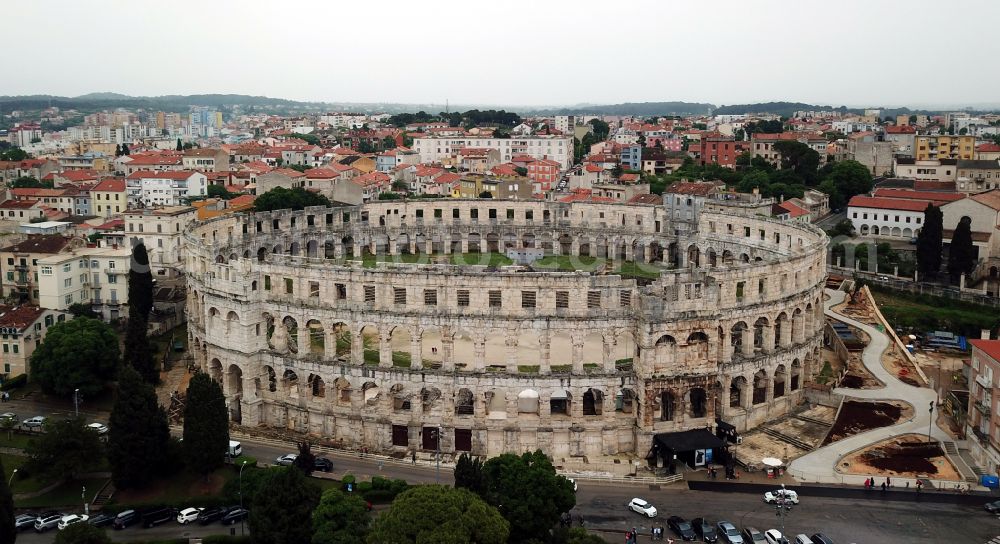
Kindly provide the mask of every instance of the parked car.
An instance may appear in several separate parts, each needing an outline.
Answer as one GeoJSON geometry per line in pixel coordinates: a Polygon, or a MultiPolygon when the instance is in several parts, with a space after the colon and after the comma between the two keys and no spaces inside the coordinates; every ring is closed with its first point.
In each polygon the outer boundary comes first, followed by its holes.
{"type": "Polygon", "coordinates": [[[766,544],[789,544],[787,538],[783,537],[780,531],[776,529],[770,529],[764,532],[766,544]]]}
{"type": "Polygon", "coordinates": [[[575,493],[578,489],[578,486],[576,480],[573,478],[566,478],[572,485],[574,491],[575,493]]]}
{"type": "Polygon", "coordinates": [[[96,432],[97,434],[102,435],[106,434],[109,430],[107,426],[101,423],[96,422],[89,424],[88,423],[87,428],[96,432]]]}
{"type": "Polygon", "coordinates": [[[702,541],[713,543],[718,540],[718,534],[715,525],[706,518],[699,517],[692,520],[691,524],[694,531],[702,541]]]}
{"type": "Polygon", "coordinates": [[[733,523],[726,521],[721,521],[716,525],[720,536],[729,544],[743,544],[743,540],[739,531],[733,523]]]}
{"type": "Polygon", "coordinates": [[[195,508],[191,507],[182,510],[178,513],[176,518],[178,523],[184,524],[198,520],[200,514],[203,509],[199,508],[195,508]]]}
{"type": "Polygon", "coordinates": [[[828,537],[820,533],[814,533],[810,538],[814,544],[834,544],[832,540],[828,537]]]}
{"type": "Polygon", "coordinates": [[[71,525],[78,523],[85,522],[89,519],[89,515],[83,515],[71,514],[62,517],[58,523],[57,527],[60,531],[65,529],[71,525]]]}
{"type": "Polygon", "coordinates": [[[285,466],[289,466],[293,465],[298,456],[297,454],[286,454],[276,458],[275,463],[276,465],[285,466]]]}
{"type": "Polygon", "coordinates": [[[995,501],[989,502],[984,505],[984,509],[988,512],[993,514],[1000,513],[1000,499],[995,501]]]}
{"type": "Polygon", "coordinates": [[[797,534],[794,540],[794,544],[814,544],[810,537],[804,534],[797,534]]]}
{"type": "Polygon", "coordinates": [[[43,416],[35,416],[22,422],[22,426],[28,429],[33,429],[40,430],[46,422],[47,418],[43,416]]]}
{"type": "Polygon", "coordinates": [[[165,507],[157,507],[146,510],[142,514],[142,524],[144,528],[151,528],[175,518],[176,513],[173,508],[165,507]]]}
{"type": "Polygon", "coordinates": [[[112,524],[113,529],[118,530],[125,529],[125,528],[138,522],[140,518],[139,513],[134,510],[124,510],[118,514],[113,521],[112,524]]]}
{"type": "Polygon", "coordinates": [[[16,422],[17,418],[16,414],[11,412],[8,412],[0,414],[0,420],[10,420],[16,422]]]}
{"type": "Polygon", "coordinates": [[[314,463],[314,470],[325,472],[332,472],[333,468],[333,463],[330,459],[323,457],[316,457],[314,463]]]}
{"type": "Polygon", "coordinates": [[[54,528],[58,525],[63,516],[61,513],[55,512],[47,512],[37,517],[34,526],[35,532],[44,532],[54,528]]]}
{"type": "Polygon", "coordinates": [[[233,507],[216,507],[207,509],[201,512],[198,517],[198,522],[202,525],[206,525],[222,519],[233,507]]]}
{"type": "Polygon", "coordinates": [[[226,513],[221,520],[224,525],[232,525],[247,518],[249,511],[242,507],[235,507],[226,513]]]}
{"type": "Polygon", "coordinates": [[[784,499],[785,503],[799,504],[799,500],[796,492],[791,490],[783,489],[779,489],[772,492],[766,492],[764,495],[764,502],[771,504],[777,503],[780,499],[784,499]]]}
{"type": "Polygon", "coordinates": [[[20,514],[15,519],[15,527],[17,531],[19,531],[34,527],[34,522],[39,518],[35,515],[31,514],[20,514]]]}
{"type": "Polygon", "coordinates": [[[90,517],[88,523],[96,527],[102,527],[107,526],[112,524],[115,519],[115,516],[111,514],[101,513],[90,517]]]}
{"type": "Polygon", "coordinates": [[[628,508],[633,511],[649,518],[653,518],[657,516],[657,511],[655,507],[641,498],[634,498],[628,503],[628,508]]]}
{"type": "Polygon", "coordinates": [[[745,527],[742,534],[745,544],[766,544],[764,533],[755,527],[745,527]]]}
{"type": "Polygon", "coordinates": [[[696,536],[695,532],[692,528],[691,524],[683,518],[679,516],[670,516],[667,521],[668,527],[679,537],[685,541],[691,541],[695,540],[696,536]]]}

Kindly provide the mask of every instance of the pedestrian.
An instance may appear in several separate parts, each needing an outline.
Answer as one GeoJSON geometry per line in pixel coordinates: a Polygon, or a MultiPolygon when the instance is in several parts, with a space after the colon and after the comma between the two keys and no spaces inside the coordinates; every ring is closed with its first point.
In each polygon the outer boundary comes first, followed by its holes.
{"type": "Polygon", "coordinates": [[[411,455],[412,463],[413,464],[415,465],[416,459],[416,454],[415,450],[413,450],[411,455]]]}
{"type": "Polygon", "coordinates": [[[886,485],[887,487],[891,487],[891,481],[889,477],[886,477],[886,485]]]}
{"type": "Polygon", "coordinates": [[[883,482],[881,485],[882,492],[885,492],[886,490],[886,484],[883,482]]]}
{"type": "Polygon", "coordinates": [[[864,487],[866,491],[868,490],[870,486],[870,482],[868,478],[866,478],[864,482],[864,487]]]}

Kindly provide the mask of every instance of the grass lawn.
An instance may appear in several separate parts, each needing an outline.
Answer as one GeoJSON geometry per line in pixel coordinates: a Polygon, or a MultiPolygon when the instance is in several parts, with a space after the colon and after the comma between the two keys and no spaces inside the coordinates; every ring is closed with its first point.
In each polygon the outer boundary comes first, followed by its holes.
{"type": "Polygon", "coordinates": [[[28,443],[33,437],[33,435],[17,433],[17,432],[12,433],[10,439],[8,439],[8,433],[4,431],[0,430],[0,447],[4,448],[23,449],[27,447],[28,443]]]}
{"type": "Polygon", "coordinates": [[[87,501],[92,499],[94,495],[108,480],[103,479],[90,479],[74,480],[63,484],[46,494],[30,499],[15,501],[15,506],[19,508],[36,508],[59,507],[77,505],[78,509],[83,510],[83,499],[81,495],[85,487],[87,501]]]}
{"type": "Polygon", "coordinates": [[[509,265],[513,264],[513,261],[501,253],[490,252],[484,253],[475,253],[461,254],[459,253],[451,254],[451,263],[455,265],[481,265],[491,267],[496,267],[509,265]]]}
{"type": "Polygon", "coordinates": [[[16,494],[34,492],[43,488],[50,483],[41,480],[33,476],[24,476],[21,471],[11,480],[10,478],[14,469],[19,469],[28,461],[27,457],[5,454],[0,454],[0,459],[3,463],[4,471],[3,477],[11,483],[12,492],[16,494]]]}
{"type": "Polygon", "coordinates": [[[938,297],[896,292],[869,286],[880,310],[889,322],[896,328],[907,329],[913,328],[921,332],[937,330],[944,330],[978,339],[981,329],[995,329],[1000,323],[1000,313],[994,308],[938,297]]]}
{"type": "Polygon", "coordinates": [[[420,253],[415,254],[407,254],[389,255],[385,254],[373,255],[365,255],[362,259],[362,266],[368,268],[374,268],[378,262],[384,262],[420,264],[429,264],[433,261],[431,255],[420,253]]]}
{"type": "Polygon", "coordinates": [[[117,492],[113,501],[118,504],[135,505],[168,504],[178,505],[190,503],[195,504],[206,499],[214,499],[220,496],[223,488],[227,481],[235,479],[239,477],[238,471],[231,466],[227,465],[210,474],[207,480],[201,475],[183,471],[176,473],[170,477],[153,482],[145,488],[140,490],[122,490],[117,492]]]}
{"type": "Polygon", "coordinates": [[[532,265],[534,268],[564,271],[582,271],[593,272],[601,269],[608,262],[607,259],[587,256],[553,255],[544,257],[535,261],[532,265]]]}
{"type": "Polygon", "coordinates": [[[660,270],[657,266],[646,263],[638,263],[631,261],[624,261],[621,265],[615,272],[622,275],[652,279],[657,279],[660,275],[660,270]]]}

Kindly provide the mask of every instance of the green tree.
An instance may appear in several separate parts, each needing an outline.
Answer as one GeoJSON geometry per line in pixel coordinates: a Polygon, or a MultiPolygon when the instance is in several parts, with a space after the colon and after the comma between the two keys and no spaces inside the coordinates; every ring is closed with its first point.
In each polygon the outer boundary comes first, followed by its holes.
{"type": "Polygon", "coordinates": [[[233,193],[229,192],[223,185],[212,184],[207,187],[207,196],[210,198],[219,198],[224,200],[228,200],[234,197],[233,193]]]}
{"type": "Polygon", "coordinates": [[[12,493],[8,485],[8,479],[2,463],[2,459],[0,459],[0,487],[0,542],[14,543],[16,539],[17,533],[15,526],[15,514],[12,493]]]}
{"type": "Polygon", "coordinates": [[[371,519],[365,501],[359,496],[353,493],[349,494],[335,488],[329,488],[323,492],[319,504],[312,514],[312,525],[313,529],[312,544],[354,544],[363,541],[367,534],[371,519]]]}
{"type": "Polygon", "coordinates": [[[305,475],[309,475],[314,471],[315,467],[316,456],[311,452],[311,444],[307,441],[298,442],[298,455],[292,465],[302,471],[305,475]]]}
{"type": "Polygon", "coordinates": [[[382,150],[389,150],[397,148],[396,140],[390,136],[385,136],[382,141],[382,150]]]}
{"type": "Polygon", "coordinates": [[[128,283],[129,293],[129,302],[130,315],[137,315],[146,321],[153,307],[153,281],[147,251],[144,244],[140,242],[133,247],[128,283]]]}
{"type": "Polygon", "coordinates": [[[518,175],[522,177],[527,177],[528,173],[528,172],[527,168],[519,166],[518,166],[514,168],[514,169],[517,174],[518,175]]]}
{"type": "Polygon", "coordinates": [[[11,188],[43,188],[47,186],[35,178],[30,176],[21,176],[14,180],[11,185],[11,188]]]}
{"type": "Polygon", "coordinates": [[[127,144],[123,143],[121,146],[121,153],[126,156],[130,155],[130,150],[127,144]]]}
{"type": "Polygon", "coordinates": [[[973,243],[971,229],[971,220],[967,217],[963,217],[954,230],[949,248],[948,272],[956,282],[961,275],[971,273],[976,261],[975,255],[976,251],[973,243]]]}
{"type": "Polygon", "coordinates": [[[487,488],[487,483],[483,467],[483,462],[481,458],[477,457],[473,458],[464,452],[459,458],[454,469],[455,487],[468,489],[478,495],[483,496],[487,488]]]}
{"type": "Polygon", "coordinates": [[[389,509],[379,515],[373,523],[367,538],[369,544],[393,543],[398,544],[429,544],[433,543],[448,544],[506,544],[510,533],[510,525],[496,510],[470,491],[435,485],[425,485],[412,488],[397,496],[389,509]]]}
{"type": "Polygon", "coordinates": [[[121,489],[142,487],[154,478],[168,473],[171,468],[167,462],[170,436],[166,413],[159,405],[152,385],[144,381],[135,369],[125,365],[119,375],[118,388],[109,421],[108,457],[112,468],[112,478],[116,487],[121,489]]]}
{"type": "Polygon", "coordinates": [[[124,361],[130,365],[148,382],[155,385],[159,382],[159,374],[148,336],[148,318],[153,306],[153,281],[146,248],[143,243],[138,243],[133,248],[128,279],[128,291],[129,313],[124,344],[124,361]]]}
{"type": "Polygon", "coordinates": [[[92,304],[84,303],[74,303],[67,308],[67,312],[76,317],[84,317],[94,319],[100,319],[100,315],[92,310],[92,304]]]}
{"type": "Polygon", "coordinates": [[[177,139],[176,147],[176,151],[183,151],[184,147],[180,138],[177,139]]]}
{"type": "Polygon", "coordinates": [[[769,177],[766,172],[755,169],[744,175],[738,186],[738,191],[745,193],[752,193],[755,188],[759,189],[763,193],[767,193],[770,183],[769,177]]]}
{"type": "MultiPolygon", "coordinates": [[[[864,165],[856,161],[850,160],[837,162],[831,169],[824,182],[828,181],[832,183],[833,191],[830,195],[831,207],[838,208],[842,207],[855,195],[868,193],[872,189],[873,183],[872,175],[864,165]]],[[[820,183],[820,191],[825,187],[829,190],[830,186],[820,183]]]]}
{"type": "Polygon", "coordinates": [[[254,203],[255,211],[267,211],[284,209],[301,210],[308,206],[330,206],[331,202],[325,196],[311,192],[299,187],[291,189],[277,187],[258,196],[254,203]]]}
{"type": "Polygon", "coordinates": [[[55,544],[110,544],[112,541],[106,530],[89,524],[89,523],[82,522],[71,525],[65,529],[57,532],[55,539],[55,544]]]}
{"type": "Polygon", "coordinates": [[[207,476],[224,464],[224,455],[228,447],[229,438],[228,413],[222,387],[205,373],[196,373],[189,382],[184,410],[183,447],[186,464],[189,469],[207,476]]]}
{"type": "Polygon", "coordinates": [[[935,278],[938,274],[942,265],[943,227],[943,214],[940,209],[932,204],[928,204],[924,212],[924,223],[917,237],[916,251],[917,263],[917,269],[922,277],[935,278]]]}
{"type": "Polygon", "coordinates": [[[850,237],[854,236],[854,229],[853,224],[848,218],[839,222],[831,229],[826,232],[831,237],[850,237]]]}
{"type": "Polygon", "coordinates": [[[807,145],[801,142],[793,140],[783,140],[775,143],[773,147],[781,156],[782,169],[791,169],[809,185],[813,185],[816,181],[817,170],[820,158],[818,153],[807,145]]]}
{"type": "Polygon", "coordinates": [[[511,542],[523,542],[544,534],[557,524],[562,513],[567,512],[575,506],[576,499],[572,484],[564,477],[557,475],[550,459],[540,450],[520,455],[504,454],[487,460],[483,468],[486,476],[488,488],[485,497],[488,503],[496,507],[511,526],[511,542]]]}
{"type": "Polygon", "coordinates": [[[93,467],[96,461],[104,456],[104,447],[97,433],[85,426],[82,417],[57,421],[45,427],[47,431],[30,441],[26,450],[29,460],[26,468],[32,474],[40,474],[50,481],[67,478],[72,479],[77,475],[93,467]]]}
{"type": "Polygon", "coordinates": [[[290,467],[272,470],[270,475],[265,479],[257,492],[251,499],[249,526],[254,542],[265,544],[300,544],[310,542],[312,535],[312,513],[318,504],[320,497],[320,488],[308,481],[302,471],[290,467]]]}
{"type": "Polygon", "coordinates": [[[77,318],[66,322],[58,323],[49,329],[44,340],[31,355],[30,362],[32,380],[38,382],[46,393],[66,399],[77,389],[85,395],[95,395],[101,392],[108,381],[114,378],[120,362],[118,339],[112,328],[99,320],[84,318],[77,318]]]}
{"type": "Polygon", "coordinates": [[[610,127],[608,123],[596,118],[587,122],[593,127],[593,133],[595,141],[602,141],[606,139],[610,132],[610,127]]]}
{"type": "Polygon", "coordinates": [[[8,149],[0,150],[0,161],[9,161],[18,162],[26,159],[30,156],[19,147],[11,147],[8,149]]]}

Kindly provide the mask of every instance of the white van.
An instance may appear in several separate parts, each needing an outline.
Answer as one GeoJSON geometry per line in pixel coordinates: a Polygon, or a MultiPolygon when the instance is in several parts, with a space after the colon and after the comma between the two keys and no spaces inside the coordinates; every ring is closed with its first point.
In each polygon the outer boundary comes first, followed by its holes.
{"type": "Polygon", "coordinates": [[[228,445],[227,456],[231,458],[239,457],[242,453],[241,443],[237,441],[230,440],[228,445]]]}

